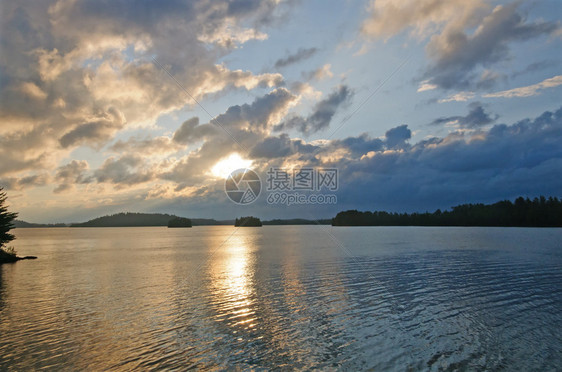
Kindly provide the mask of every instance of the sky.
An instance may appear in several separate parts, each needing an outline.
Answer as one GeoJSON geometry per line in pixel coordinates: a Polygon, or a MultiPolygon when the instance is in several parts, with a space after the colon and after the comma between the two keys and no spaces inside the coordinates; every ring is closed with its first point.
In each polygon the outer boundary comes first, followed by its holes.
{"type": "Polygon", "coordinates": [[[562,1],[406,0],[327,1],[323,0],[195,0],[129,1],[59,0],[55,1],[1,0],[0,8],[0,186],[7,191],[10,209],[19,213],[19,218],[31,222],[79,222],[103,215],[127,211],[173,213],[181,216],[226,219],[248,215],[264,218],[329,218],[343,210],[431,211],[465,203],[486,203],[523,196],[562,196],[562,1]],[[303,169],[312,169],[313,176],[326,169],[337,170],[337,189],[285,190],[286,195],[305,194],[307,202],[271,204],[267,198],[274,194],[268,174],[273,168],[293,177],[303,169]],[[261,180],[261,193],[254,202],[242,205],[231,201],[224,188],[229,172],[239,168],[253,169],[261,180]],[[337,203],[311,203],[311,194],[336,195],[337,203]]]}

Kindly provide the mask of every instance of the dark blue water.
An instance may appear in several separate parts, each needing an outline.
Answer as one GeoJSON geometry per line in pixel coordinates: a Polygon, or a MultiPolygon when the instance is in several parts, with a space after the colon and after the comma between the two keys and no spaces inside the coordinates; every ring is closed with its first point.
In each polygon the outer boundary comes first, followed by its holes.
{"type": "Polygon", "coordinates": [[[561,370],[562,362],[562,229],[377,227],[369,228],[302,226],[265,227],[261,228],[197,227],[190,229],[141,228],[80,228],[16,229],[15,246],[21,255],[39,255],[39,259],[0,266],[0,370],[104,370],[264,368],[367,370],[561,370]]]}

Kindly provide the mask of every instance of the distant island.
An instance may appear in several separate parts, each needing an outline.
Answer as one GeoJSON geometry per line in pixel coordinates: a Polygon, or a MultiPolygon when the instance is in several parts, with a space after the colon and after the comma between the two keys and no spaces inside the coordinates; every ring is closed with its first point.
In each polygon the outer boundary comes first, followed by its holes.
{"type": "Polygon", "coordinates": [[[252,216],[249,216],[245,217],[241,217],[240,219],[236,218],[235,221],[235,227],[261,227],[262,223],[260,219],[252,216]]]}
{"type": "Polygon", "coordinates": [[[192,226],[192,222],[190,219],[181,217],[176,217],[169,220],[168,224],[168,228],[191,228],[192,226]]]}
{"type": "Polygon", "coordinates": [[[70,224],[70,227],[122,227],[145,226],[168,226],[168,223],[171,219],[179,217],[174,215],[153,213],[129,213],[119,213],[117,214],[99,217],[82,223],[74,223],[70,224]]]}
{"type": "MultiPolygon", "coordinates": [[[[169,226],[169,222],[176,219],[184,219],[190,221],[190,226],[217,225],[231,225],[235,222],[232,220],[219,221],[212,219],[204,219],[198,218],[194,219],[190,219],[174,215],[157,213],[137,213],[128,212],[124,213],[119,213],[100,217],[81,223],[73,223],[68,225],[71,227],[138,227],[161,226],[177,227],[175,226],[169,226]]],[[[43,226],[47,228],[51,226],[43,226]]]]}
{"type": "MultiPolygon", "coordinates": [[[[63,227],[110,227],[159,226],[168,226],[169,222],[176,218],[185,218],[169,214],[153,213],[141,213],[123,212],[115,214],[103,216],[81,223],[32,223],[20,220],[15,220],[13,224],[15,228],[40,228],[63,227]]],[[[294,219],[274,219],[261,222],[265,225],[330,225],[333,219],[306,220],[308,219],[292,218],[294,219]]],[[[231,226],[235,224],[235,220],[218,220],[207,218],[190,218],[191,226],[231,226]]]]}
{"type": "Polygon", "coordinates": [[[19,220],[14,220],[13,222],[14,228],[35,228],[56,227],[68,227],[69,225],[70,224],[60,223],[49,224],[35,223],[30,223],[25,221],[19,220]]]}
{"type": "Polygon", "coordinates": [[[205,226],[233,226],[240,227],[245,226],[280,225],[322,225],[343,226],[494,226],[517,227],[562,227],[562,200],[556,197],[547,197],[542,196],[532,199],[520,197],[513,202],[505,200],[490,204],[463,204],[452,207],[451,210],[420,213],[395,213],[383,211],[367,211],[349,210],[340,212],[332,219],[311,220],[298,218],[286,219],[275,219],[262,221],[256,217],[250,216],[238,218],[234,220],[218,220],[206,218],[187,218],[169,214],[155,213],[133,213],[129,212],[103,216],[81,223],[64,224],[66,223],[45,224],[31,223],[19,220],[13,222],[14,227],[19,228],[50,227],[135,227],[161,226],[176,227],[205,226]]]}
{"type": "Polygon", "coordinates": [[[366,212],[351,210],[340,212],[332,220],[332,226],[481,226],[516,227],[562,227],[562,201],[555,197],[546,198],[542,196],[533,200],[521,197],[517,198],[514,203],[508,200],[500,201],[493,204],[464,204],[453,207],[451,211],[442,211],[438,209],[432,213],[391,213],[382,211],[366,212]]]}

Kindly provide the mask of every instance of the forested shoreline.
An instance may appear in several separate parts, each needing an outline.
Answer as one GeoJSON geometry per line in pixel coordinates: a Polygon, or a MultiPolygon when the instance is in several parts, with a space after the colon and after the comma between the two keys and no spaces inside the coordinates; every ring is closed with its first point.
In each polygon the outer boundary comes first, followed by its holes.
{"type": "Polygon", "coordinates": [[[490,204],[464,204],[453,207],[450,211],[442,211],[438,209],[434,212],[416,213],[391,213],[383,211],[363,212],[356,210],[351,210],[340,212],[332,220],[332,226],[495,226],[518,227],[562,227],[562,201],[556,197],[548,197],[541,196],[533,199],[519,197],[513,202],[506,200],[490,204]]]}

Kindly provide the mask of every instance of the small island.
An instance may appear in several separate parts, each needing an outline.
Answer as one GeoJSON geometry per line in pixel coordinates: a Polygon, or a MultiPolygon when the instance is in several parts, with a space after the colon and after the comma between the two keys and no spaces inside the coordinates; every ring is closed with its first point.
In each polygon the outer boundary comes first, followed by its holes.
{"type": "MultiPolygon", "coordinates": [[[[99,217],[80,223],[72,223],[68,225],[71,227],[137,227],[160,226],[167,226],[172,219],[179,218],[184,218],[175,215],[159,213],[144,213],[122,212],[116,214],[99,217]]],[[[219,225],[232,225],[235,220],[217,220],[205,218],[190,218],[190,226],[219,225]]],[[[39,224],[32,224],[21,221],[20,223],[21,227],[39,227],[39,224]]],[[[45,224],[41,224],[40,227],[57,227],[53,225],[45,226],[45,224]]]]}
{"type": "Polygon", "coordinates": [[[175,218],[170,219],[167,226],[169,228],[188,228],[192,227],[192,221],[188,218],[179,217],[175,217],[175,218]]]}
{"type": "Polygon", "coordinates": [[[235,221],[235,227],[262,227],[262,223],[260,219],[256,217],[250,216],[246,216],[248,217],[241,217],[240,219],[236,218],[235,221]]]}

